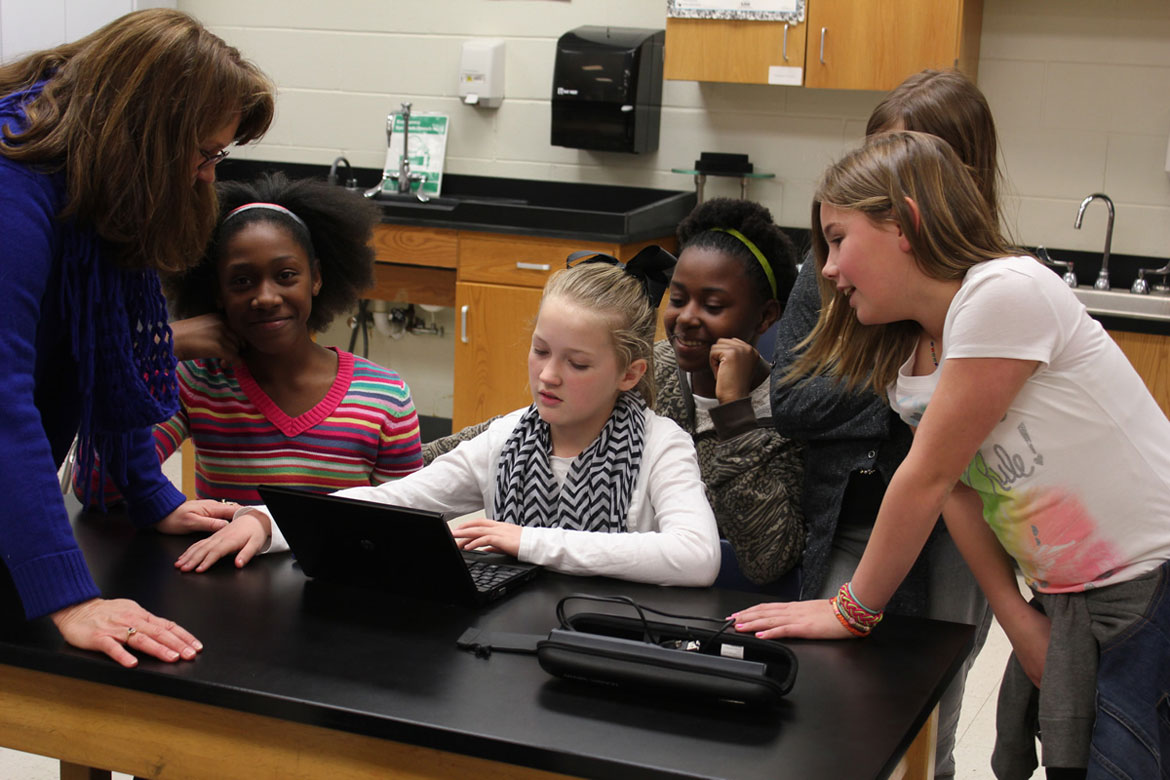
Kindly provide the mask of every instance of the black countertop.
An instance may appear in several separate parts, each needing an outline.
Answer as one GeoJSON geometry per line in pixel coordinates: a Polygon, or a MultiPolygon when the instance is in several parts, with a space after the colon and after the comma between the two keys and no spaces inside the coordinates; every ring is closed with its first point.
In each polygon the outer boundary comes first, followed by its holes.
{"type": "MultiPolygon", "coordinates": [[[[374,198],[382,208],[384,223],[504,233],[624,244],[674,235],[677,224],[692,210],[697,200],[694,192],[623,186],[449,174],[443,174],[441,196],[422,203],[413,196],[390,196],[374,198]]],[[[250,179],[265,171],[281,171],[293,178],[326,178],[329,167],[302,164],[230,158],[217,167],[217,177],[226,180],[250,179]]],[[[351,172],[361,191],[373,186],[380,180],[381,171],[356,168],[351,172]]],[[[349,175],[343,169],[338,175],[343,183],[349,175]]]]}
{"type": "Polygon", "coordinates": [[[755,602],[757,596],[729,591],[650,587],[597,578],[574,578],[545,572],[524,589],[492,607],[478,611],[333,588],[306,580],[288,555],[263,556],[241,571],[222,563],[203,575],[179,574],[170,564],[191,539],[133,531],[123,518],[80,514],[74,527],[103,593],[136,598],[148,609],[181,623],[201,638],[207,648],[195,662],[170,665],[148,659],[129,671],[98,655],[66,647],[47,620],[0,625],[0,663],[443,750],[576,775],[607,778],[724,777],[741,779],[881,777],[890,771],[922,724],[971,643],[971,627],[891,616],[865,641],[791,642],[801,664],[794,689],[779,709],[767,712],[655,699],[549,677],[530,656],[495,653],[484,659],[455,648],[455,639],[468,627],[541,634],[553,627],[556,600],[570,593],[627,594],[644,603],[686,614],[721,616],[755,602]]]}

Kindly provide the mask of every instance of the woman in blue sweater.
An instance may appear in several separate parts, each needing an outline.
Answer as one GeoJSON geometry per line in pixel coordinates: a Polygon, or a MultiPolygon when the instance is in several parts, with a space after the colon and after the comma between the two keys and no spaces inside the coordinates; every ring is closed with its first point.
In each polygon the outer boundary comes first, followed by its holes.
{"type": "Polygon", "coordinates": [[[168,661],[193,658],[202,646],[189,632],[127,600],[101,599],[72,533],[56,473],[76,436],[79,465],[87,469],[97,455],[128,500],[131,520],[170,533],[216,530],[231,511],[213,502],[189,501],[162,476],[151,438],[152,424],[167,419],[176,407],[175,358],[157,271],[179,271],[198,260],[215,222],[214,168],[230,144],[250,141],[265,133],[274,112],[271,82],[234,50],[182,12],[155,9],[129,14],[77,41],[0,66],[0,298],[6,303],[0,313],[0,485],[8,505],[0,520],[0,604],[30,619],[49,615],[70,645],[103,652],[127,667],[137,663],[128,648],[168,661]]]}

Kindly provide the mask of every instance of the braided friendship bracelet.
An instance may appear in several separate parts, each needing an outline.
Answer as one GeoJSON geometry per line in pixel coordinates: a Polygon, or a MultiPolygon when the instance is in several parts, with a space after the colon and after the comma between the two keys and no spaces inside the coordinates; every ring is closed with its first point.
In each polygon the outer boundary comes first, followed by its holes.
{"type": "Polygon", "coordinates": [[[834,601],[835,606],[841,617],[864,634],[868,634],[882,619],[884,612],[871,610],[862,605],[853,595],[850,583],[846,582],[840,588],[834,601]]]}
{"type": "Polygon", "coordinates": [[[878,610],[873,610],[863,605],[853,592],[850,581],[845,583],[844,586],[847,590],[849,600],[870,615],[879,616],[879,620],[882,612],[878,610]]]}
{"type": "Polygon", "coordinates": [[[838,606],[838,599],[835,597],[830,601],[834,614],[843,627],[851,634],[856,637],[862,638],[868,635],[868,631],[864,631],[853,626],[843,614],[838,606]]]}

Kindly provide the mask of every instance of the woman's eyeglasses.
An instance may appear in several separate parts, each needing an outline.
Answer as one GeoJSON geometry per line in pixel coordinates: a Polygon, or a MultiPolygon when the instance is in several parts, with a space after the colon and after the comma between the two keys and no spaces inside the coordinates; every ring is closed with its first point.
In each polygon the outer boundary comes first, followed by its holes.
{"type": "Polygon", "coordinates": [[[213,167],[230,155],[228,149],[222,149],[214,153],[209,153],[203,150],[199,150],[199,154],[203,157],[203,161],[197,166],[197,170],[204,170],[210,167],[213,167]]]}

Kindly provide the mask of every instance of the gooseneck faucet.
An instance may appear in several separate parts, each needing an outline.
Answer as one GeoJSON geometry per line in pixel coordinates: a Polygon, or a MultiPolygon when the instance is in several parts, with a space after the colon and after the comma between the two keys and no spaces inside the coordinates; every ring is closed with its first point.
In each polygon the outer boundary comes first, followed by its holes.
{"type": "Polygon", "coordinates": [[[1104,201],[1108,210],[1108,218],[1101,270],[1094,284],[1094,288],[1100,290],[1109,290],[1110,286],[1108,268],[1115,214],[1114,204],[1109,196],[1103,193],[1092,193],[1081,202],[1074,225],[1075,229],[1080,229],[1082,225],[1083,215],[1088,205],[1095,199],[1100,199],[1104,201]]]}
{"type": "MultiPolygon", "coordinates": [[[[403,120],[403,150],[399,157],[399,166],[397,172],[384,171],[382,180],[376,185],[363,192],[365,198],[375,198],[383,192],[383,187],[387,181],[394,180],[397,194],[410,194],[413,182],[417,181],[421,183],[415,195],[419,201],[425,203],[431,199],[424,191],[423,186],[426,178],[425,174],[411,172],[409,157],[409,130],[412,103],[403,101],[400,105],[400,114],[403,120]]],[[[386,128],[387,146],[391,144],[396,115],[390,112],[387,116],[386,128]]]]}
{"type": "Polygon", "coordinates": [[[344,186],[348,189],[353,190],[357,188],[357,184],[356,180],[352,175],[352,168],[350,163],[345,156],[338,156],[333,161],[330,167],[326,180],[328,184],[334,185],[339,184],[338,167],[343,164],[345,168],[345,175],[344,186]]]}
{"type": "Polygon", "coordinates": [[[400,106],[403,123],[403,148],[399,161],[399,166],[397,178],[397,191],[402,194],[410,193],[412,180],[409,157],[409,132],[412,102],[402,102],[400,106]]]}

